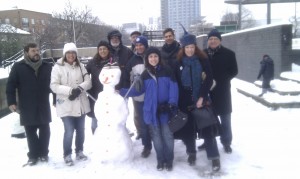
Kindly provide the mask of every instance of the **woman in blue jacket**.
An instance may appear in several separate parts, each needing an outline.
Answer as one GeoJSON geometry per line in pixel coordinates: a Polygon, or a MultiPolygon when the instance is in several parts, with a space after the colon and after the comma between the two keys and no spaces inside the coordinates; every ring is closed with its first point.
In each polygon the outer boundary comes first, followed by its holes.
{"type": "MultiPolygon", "coordinates": [[[[171,69],[167,66],[163,65],[159,49],[154,47],[150,47],[146,52],[145,57],[145,70],[141,76],[141,80],[143,84],[140,93],[145,91],[144,105],[143,109],[144,113],[144,120],[147,125],[149,125],[152,138],[157,157],[157,170],[161,171],[165,168],[167,171],[171,171],[173,167],[174,151],[174,141],[173,134],[170,130],[168,125],[169,115],[170,110],[177,106],[178,98],[178,86],[173,73],[171,69]]],[[[134,88],[129,92],[129,96],[133,96],[138,94],[138,91],[134,88]]],[[[120,94],[124,94],[129,90],[121,89],[120,94]]]]}

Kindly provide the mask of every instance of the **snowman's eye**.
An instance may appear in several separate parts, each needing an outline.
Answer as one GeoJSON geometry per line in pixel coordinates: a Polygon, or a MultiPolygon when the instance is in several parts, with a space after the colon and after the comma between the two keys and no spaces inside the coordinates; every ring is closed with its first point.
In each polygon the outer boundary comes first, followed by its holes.
{"type": "Polygon", "coordinates": [[[115,75],[111,75],[112,79],[114,76],[115,75]]]}

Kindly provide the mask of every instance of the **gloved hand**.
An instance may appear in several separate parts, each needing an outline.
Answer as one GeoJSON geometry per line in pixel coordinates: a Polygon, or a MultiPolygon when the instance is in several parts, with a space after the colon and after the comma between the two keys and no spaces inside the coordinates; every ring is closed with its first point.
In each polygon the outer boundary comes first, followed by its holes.
{"type": "Polygon", "coordinates": [[[69,96],[69,100],[73,101],[74,100],[80,95],[83,90],[79,85],[77,88],[73,88],[71,92],[71,95],[69,96]]]}
{"type": "Polygon", "coordinates": [[[96,118],[92,118],[91,128],[92,132],[93,135],[95,131],[98,126],[97,121],[97,119],[96,118]]]}
{"type": "Polygon", "coordinates": [[[177,106],[173,104],[169,104],[169,111],[172,116],[175,116],[177,113],[178,107],[177,106]]]}
{"type": "Polygon", "coordinates": [[[133,80],[134,85],[134,89],[135,88],[137,92],[141,92],[143,84],[143,82],[141,78],[141,75],[140,74],[136,74],[136,76],[135,74],[133,78],[134,82],[133,80]]]}
{"type": "Polygon", "coordinates": [[[167,104],[159,104],[157,110],[157,111],[160,115],[160,113],[165,113],[169,111],[169,108],[167,104]]]}

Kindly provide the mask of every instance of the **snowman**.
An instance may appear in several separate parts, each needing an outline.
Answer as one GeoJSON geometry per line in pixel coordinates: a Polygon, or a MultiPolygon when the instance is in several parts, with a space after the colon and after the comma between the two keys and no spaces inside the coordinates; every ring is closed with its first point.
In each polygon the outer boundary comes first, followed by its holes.
{"type": "Polygon", "coordinates": [[[118,65],[115,63],[113,64],[108,64],[104,66],[100,73],[99,78],[100,81],[103,86],[103,91],[99,93],[98,98],[95,104],[95,114],[98,120],[98,127],[94,135],[94,146],[95,144],[94,152],[95,156],[92,158],[97,160],[100,158],[100,163],[121,163],[130,161],[134,158],[133,154],[132,141],[125,126],[128,114],[129,113],[127,103],[124,98],[115,91],[115,86],[119,83],[121,75],[121,71],[118,65]]]}

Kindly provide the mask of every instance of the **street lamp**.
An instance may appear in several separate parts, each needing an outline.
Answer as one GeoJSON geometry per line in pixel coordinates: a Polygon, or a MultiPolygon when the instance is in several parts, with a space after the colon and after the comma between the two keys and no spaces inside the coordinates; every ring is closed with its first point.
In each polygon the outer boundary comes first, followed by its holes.
{"type": "Polygon", "coordinates": [[[76,37],[75,32],[74,19],[74,15],[72,19],[73,27],[73,35],[75,46],[76,44],[76,37]]]}

